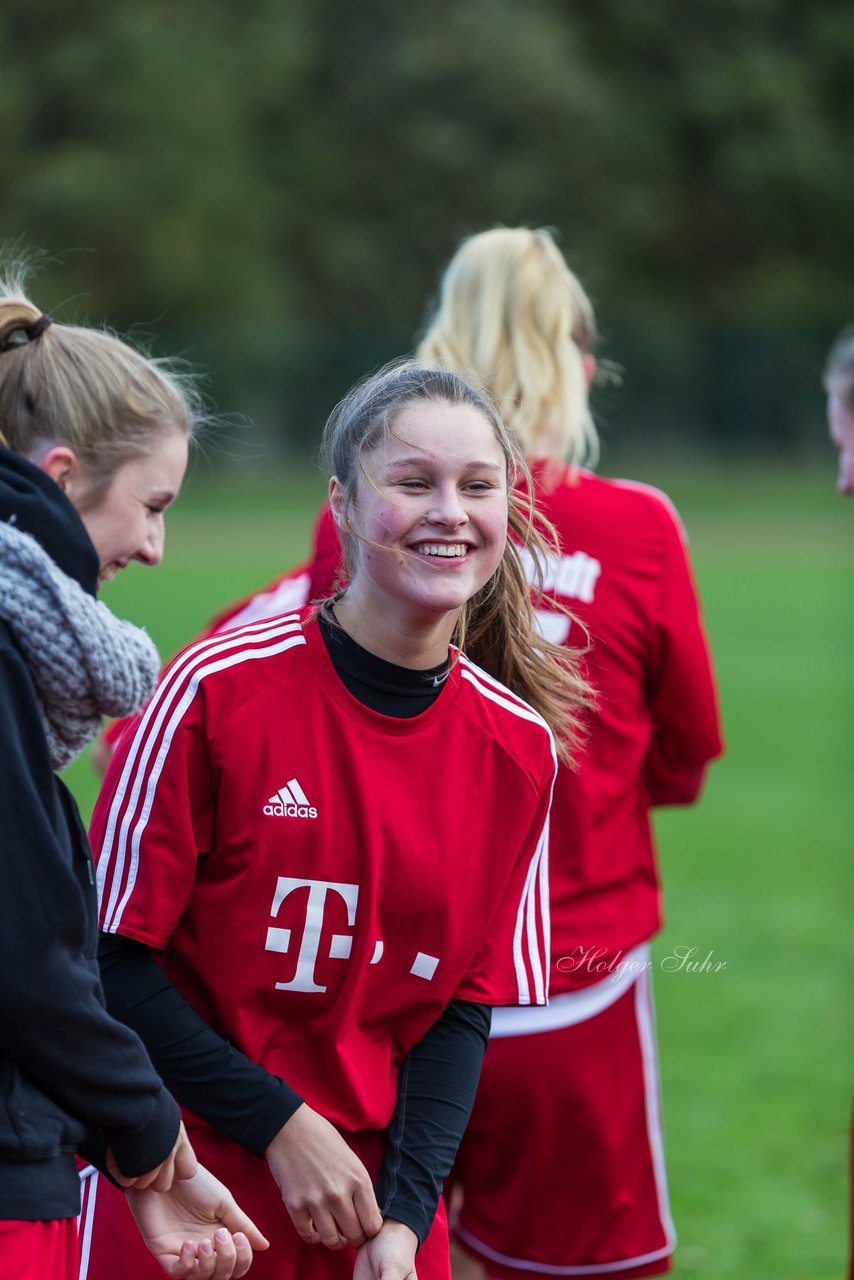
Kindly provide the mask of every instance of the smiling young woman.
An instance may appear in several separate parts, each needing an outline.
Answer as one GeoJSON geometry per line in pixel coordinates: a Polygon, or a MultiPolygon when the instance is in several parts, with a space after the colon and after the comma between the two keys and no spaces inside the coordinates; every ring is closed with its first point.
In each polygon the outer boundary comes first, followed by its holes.
{"type": "Polygon", "coordinates": [[[330,483],[330,505],[337,522],[356,550],[357,567],[336,612],[350,636],[381,658],[429,667],[444,659],[461,609],[494,574],[505,551],[508,516],[507,464],[490,422],[471,405],[436,401],[411,404],[401,411],[393,429],[365,459],[357,498],[350,503],[344,483],[334,475],[330,483]]]}
{"type": "Polygon", "coordinates": [[[165,542],[164,514],[178,496],[188,460],[188,438],[181,430],[163,431],[153,450],[131,458],[120,464],[106,489],[99,483],[93,484],[70,450],[55,446],[42,460],[42,468],[58,482],[77,509],[99,557],[99,583],[110,581],[133,560],[149,567],[159,564],[163,557],[165,542]]]}
{"type": "MultiPolygon", "coordinates": [[[[237,1189],[272,1240],[270,1254],[254,1263],[259,1280],[282,1276],[402,1279],[416,1268],[420,1280],[448,1280],[448,1241],[440,1194],[472,1101],[493,1005],[542,1004],[547,995],[548,901],[545,854],[556,751],[548,720],[565,727],[586,694],[570,656],[537,639],[522,559],[525,546],[544,548],[518,504],[524,460],[493,406],[458,376],[403,365],[357,387],[334,412],[324,436],[332,505],[349,562],[349,584],[321,606],[238,628],[193,645],[172,662],[143,718],[121,736],[92,821],[101,893],[102,967],[110,1008],[140,1031],[166,1081],[186,1107],[195,1146],[210,1167],[237,1189]],[[455,645],[463,633],[485,654],[498,654],[510,678],[501,683],[455,645]],[[529,687],[540,707],[520,696],[529,687]]],[[[129,1236],[127,1211],[107,1186],[96,1206],[89,1279],[144,1280],[151,1266],[129,1236]]]]}
{"type": "Polygon", "coordinates": [[[81,1198],[75,1150],[96,1161],[121,1183],[148,1245],[172,1275],[242,1275],[252,1259],[249,1238],[213,1235],[218,1226],[241,1227],[260,1248],[264,1242],[221,1185],[198,1167],[177,1110],[136,1035],[107,1014],[97,972],[94,874],[86,837],[72,797],[56,775],[98,731],[104,714],[126,714],[141,706],[157,679],[158,655],[145,633],[113,617],[95,598],[99,584],[133,559],[153,565],[163,556],[163,511],[181,487],[196,410],[182,386],[154,364],[109,334],[52,322],[15,283],[0,287],[0,765],[4,782],[0,792],[0,952],[5,980],[0,986],[0,1238],[4,1273],[26,1280],[67,1280],[78,1273],[76,1220],[81,1198]]]}

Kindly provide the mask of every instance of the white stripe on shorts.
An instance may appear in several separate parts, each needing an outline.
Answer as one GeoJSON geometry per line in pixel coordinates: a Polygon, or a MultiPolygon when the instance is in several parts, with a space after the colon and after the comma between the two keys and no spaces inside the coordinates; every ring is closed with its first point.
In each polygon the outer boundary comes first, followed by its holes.
{"type": "Polygon", "coordinates": [[[90,1165],[82,1169],[79,1174],[81,1185],[81,1211],[77,1220],[80,1251],[79,1280],[87,1280],[90,1256],[91,1240],[98,1183],[100,1175],[96,1169],[90,1165]]]}

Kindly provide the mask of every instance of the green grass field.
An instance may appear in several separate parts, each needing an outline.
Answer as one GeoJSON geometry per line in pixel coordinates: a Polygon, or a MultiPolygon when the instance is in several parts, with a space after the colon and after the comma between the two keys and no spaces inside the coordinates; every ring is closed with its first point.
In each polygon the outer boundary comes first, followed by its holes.
{"type": "MultiPolygon", "coordinates": [[[[720,680],[728,751],[713,770],[698,809],[663,812],[658,821],[668,926],[656,945],[656,982],[670,1189],[679,1237],[678,1274],[702,1280],[835,1280],[843,1275],[847,1245],[846,1166],[854,1049],[852,1018],[852,858],[854,847],[854,504],[834,495],[832,462],[820,473],[759,469],[635,467],[633,474],[668,488],[686,520],[720,680]],[[696,961],[726,962],[718,972],[661,971],[660,962],[678,947],[696,948],[696,961]]],[[[104,593],[114,611],[146,624],[166,656],[191,637],[215,610],[298,560],[307,551],[310,522],[324,488],[317,472],[296,470],[287,474],[196,477],[169,520],[166,561],[156,573],[134,566],[104,593]]],[[[85,758],[67,773],[86,814],[94,801],[95,777],[85,758]]]]}

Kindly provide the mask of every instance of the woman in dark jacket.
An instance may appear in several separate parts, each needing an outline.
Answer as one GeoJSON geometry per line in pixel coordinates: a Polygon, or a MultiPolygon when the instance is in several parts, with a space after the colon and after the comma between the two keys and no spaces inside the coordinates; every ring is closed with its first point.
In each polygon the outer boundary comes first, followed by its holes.
{"type": "Polygon", "coordinates": [[[184,388],[154,364],[106,333],[52,323],[14,286],[0,287],[0,950],[0,1250],[3,1274],[57,1280],[78,1275],[76,1218],[81,1208],[76,1151],[108,1170],[127,1193],[148,1245],[172,1276],[242,1276],[252,1260],[248,1238],[221,1228],[242,1229],[262,1248],[264,1243],[221,1185],[198,1167],[177,1110],[136,1035],[105,1012],[96,958],[97,915],[94,876],[87,839],[73,798],[55,771],[63,769],[98,731],[102,716],[136,710],[152,690],[160,663],[146,633],[116,618],[96,598],[97,587],[134,559],[154,566],[163,556],[163,512],[176,495],[183,479],[194,412],[184,388]]]}

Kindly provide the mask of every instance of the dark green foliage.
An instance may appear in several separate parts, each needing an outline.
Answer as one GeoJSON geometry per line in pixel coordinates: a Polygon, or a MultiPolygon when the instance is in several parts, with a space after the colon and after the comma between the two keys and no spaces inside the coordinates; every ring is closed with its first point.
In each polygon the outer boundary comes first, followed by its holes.
{"type": "Polygon", "coordinates": [[[210,369],[215,396],[226,408],[248,412],[292,446],[312,443],[327,409],[355,375],[411,346],[444,264],[461,236],[499,222],[551,225],[599,304],[609,354],[628,368],[626,391],[605,417],[659,430],[741,437],[732,403],[747,397],[750,436],[790,445],[820,421],[818,376],[825,345],[854,311],[854,169],[852,165],[854,9],[831,0],[796,6],[788,0],[525,0],[435,0],[426,6],[384,0],[249,0],[238,7],[219,0],[115,0],[114,4],[6,1],[0,20],[0,236],[53,254],[37,298],[61,313],[156,331],[163,350],[181,350],[210,369]]]}

